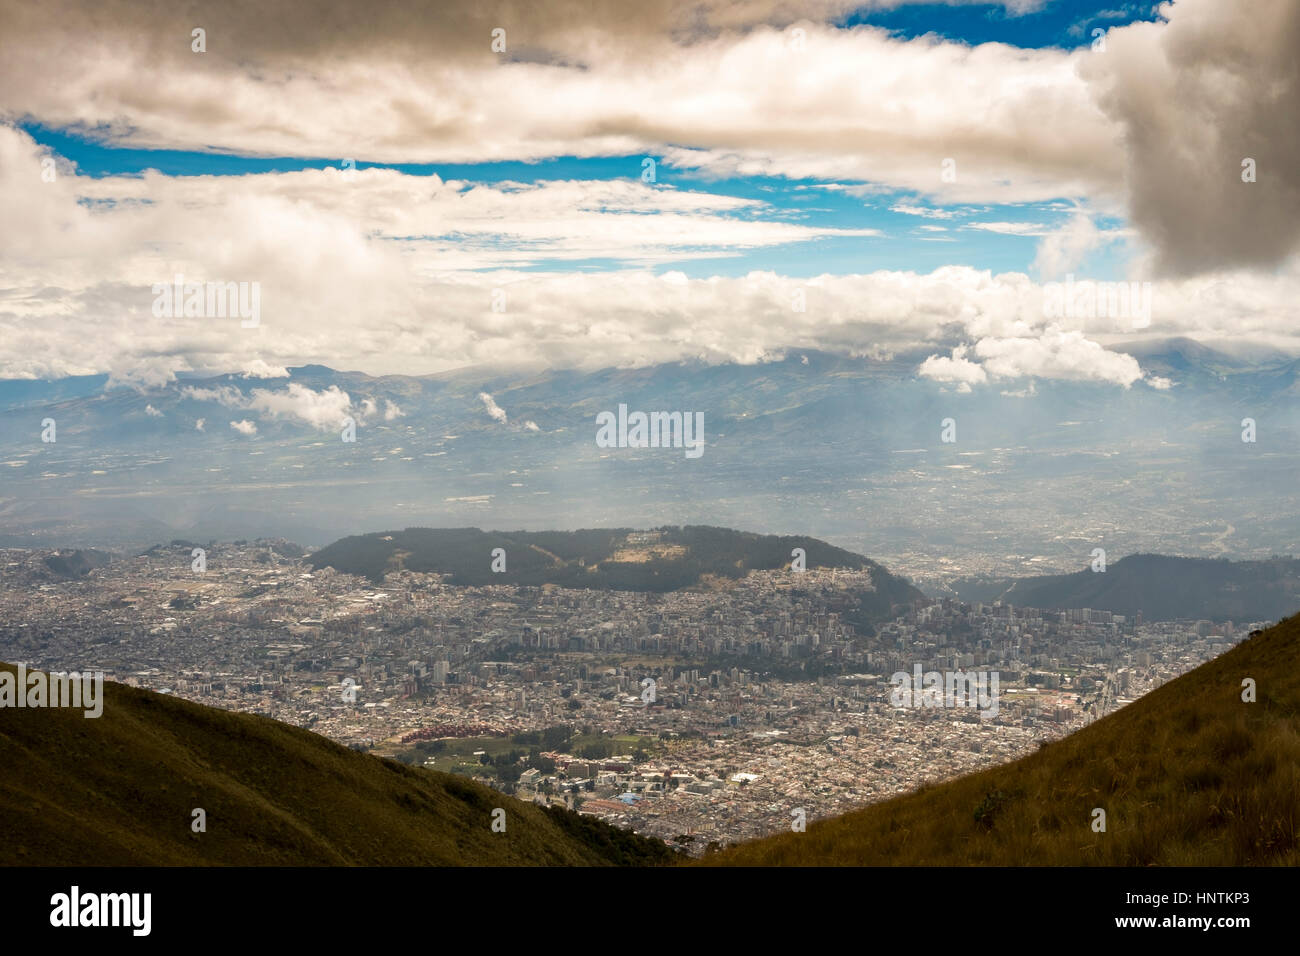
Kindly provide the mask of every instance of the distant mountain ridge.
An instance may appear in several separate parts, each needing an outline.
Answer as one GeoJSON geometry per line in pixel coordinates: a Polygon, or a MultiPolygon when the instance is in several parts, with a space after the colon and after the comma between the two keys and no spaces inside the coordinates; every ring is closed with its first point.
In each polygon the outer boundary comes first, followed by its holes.
{"type": "Polygon", "coordinates": [[[550,584],[574,588],[663,592],[700,585],[709,576],[736,580],[751,570],[790,569],[793,549],[804,549],[807,568],[843,568],[869,571],[874,589],[861,595],[862,609],[871,619],[887,618],[895,607],[928,600],[922,592],[874,561],[811,537],[761,535],[708,526],[669,527],[640,531],[626,528],[581,530],[569,532],[483,531],[477,528],[413,528],[346,537],[312,554],[307,560],[314,568],[330,567],[381,582],[387,572],[400,569],[451,574],[452,583],[462,585],[513,584],[531,586],[550,584]],[[496,549],[504,552],[505,572],[492,571],[496,549]]]}
{"type": "Polygon", "coordinates": [[[967,579],[953,583],[953,590],[962,601],[1002,602],[1019,606],[1052,609],[1094,608],[1133,617],[1141,611],[1146,620],[1203,619],[1219,622],[1276,620],[1300,610],[1300,559],[1284,557],[1255,561],[1235,561],[1150,554],[1129,555],[1109,565],[1104,573],[1085,570],[1074,573],[1015,579],[967,579]]]}
{"type": "Polygon", "coordinates": [[[1035,554],[1057,563],[1070,557],[1073,541],[1103,537],[1118,554],[1147,552],[1255,558],[1298,550],[1300,506],[1293,489],[1300,449],[1300,364],[1283,353],[1239,355],[1176,339],[1122,345],[1163,381],[1125,387],[1086,381],[991,382],[962,394],[917,372],[934,348],[877,359],[799,349],[753,364],[687,362],[587,370],[478,366],[424,376],[376,375],[312,365],[240,373],[184,375],[169,383],[128,385],[88,378],[0,383],[0,461],[6,484],[0,499],[0,547],[140,549],[158,541],[283,537],[318,548],[345,535],[414,524],[530,529],[709,524],[778,532],[793,528],[866,555],[892,555],[896,567],[919,551],[940,551],[953,563],[1015,574],[1013,554],[1035,554]],[[598,415],[622,404],[632,409],[700,412],[704,415],[705,449],[697,460],[659,448],[602,448],[596,443],[598,415]],[[1258,422],[1258,442],[1241,442],[1241,419],[1248,414],[1258,422]],[[942,421],[956,421],[956,441],[941,439],[942,421]],[[57,423],[57,441],[45,441],[47,417],[57,423]],[[1228,537],[1206,529],[1232,524],[1228,537]],[[357,428],[344,437],[345,414],[357,428]]]}

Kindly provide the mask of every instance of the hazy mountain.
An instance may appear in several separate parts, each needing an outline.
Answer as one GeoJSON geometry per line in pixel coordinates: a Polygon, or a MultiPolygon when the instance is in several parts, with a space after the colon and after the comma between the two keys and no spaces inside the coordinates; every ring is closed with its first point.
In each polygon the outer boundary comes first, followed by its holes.
{"type": "Polygon", "coordinates": [[[1054,575],[1015,579],[970,579],[954,582],[951,589],[962,601],[1002,602],[1019,606],[1043,608],[1094,608],[1131,616],[1141,612],[1148,621],[1186,618],[1225,621],[1277,620],[1300,609],[1300,560],[1289,558],[1238,562],[1145,554],[1131,555],[1109,565],[1104,573],[1086,570],[1066,575],[1054,575]]]}
{"type": "Polygon", "coordinates": [[[1259,558],[1300,551],[1300,499],[1294,481],[1300,447],[1297,364],[1280,355],[1238,356],[1177,340],[1130,347],[1157,379],[1128,387],[1061,381],[979,386],[968,393],[918,376],[919,354],[877,360],[804,351],[754,365],[686,363],[595,371],[471,368],[430,376],[371,376],[314,365],[284,370],[190,378],[155,387],[110,387],[93,379],[48,383],[0,383],[0,545],[141,547],[172,538],[285,537],[315,546],[380,527],[510,527],[531,530],[714,524],[778,534],[808,533],[918,577],[957,573],[1019,575],[1032,568],[1080,567],[1090,549],[1259,558]],[[706,445],[695,459],[679,448],[598,448],[596,417],[622,405],[633,411],[701,412],[706,445]],[[1255,421],[1256,442],[1242,442],[1244,418],[1255,421]],[[57,441],[41,441],[47,418],[57,427],[57,441]],[[344,441],[343,418],[355,421],[355,441],[344,441]]]}

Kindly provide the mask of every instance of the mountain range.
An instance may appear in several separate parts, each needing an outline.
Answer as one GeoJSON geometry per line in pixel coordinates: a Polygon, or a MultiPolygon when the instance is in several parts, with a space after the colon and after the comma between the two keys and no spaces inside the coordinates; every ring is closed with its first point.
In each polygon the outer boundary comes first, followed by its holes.
{"type": "Polygon", "coordinates": [[[380,527],[509,527],[529,530],[705,524],[752,528],[767,534],[807,533],[882,562],[921,583],[950,573],[1013,576],[1083,567],[1091,549],[1260,559],[1300,551],[1300,500],[1293,480],[1300,451],[1300,365],[1282,354],[1239,356],[1182,340],[1126,347],[1153,376],[1130,387],[1058,380],[964,390],[919,376],[919,356],[854,357],[798,350],[750,364],[683,363],[586,371],[474,367],[428,376],[373,376],[314,365],[188,377],[165,383],[121,383],[100,377],[0,383],[0,546],[143,547],[160,540],[285,537],[314,547],[380,527]],[[703,414],[705,443],[698,459],[675,448],[599,447],[596,416],[622,405],[634,410],[703,414]],[[1249,417],[1255,442],[1242,441],[1249,417]]]}

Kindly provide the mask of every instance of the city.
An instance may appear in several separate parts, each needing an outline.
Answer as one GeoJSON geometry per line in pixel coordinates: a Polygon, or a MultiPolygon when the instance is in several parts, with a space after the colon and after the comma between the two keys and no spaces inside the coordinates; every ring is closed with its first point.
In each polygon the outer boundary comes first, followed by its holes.
{"type": "MultiPolygon", "coordinates": [[[[12,549],[0,552],[0,638],[29,668],[103,670],[106,678],[231,710],[263,714],[382,756],[463,774],[527,800],[566,806],[696,853],[788,829],[796,816],[814,820],[1023,756],[1221,654],[1266,622],[1145,621],[1085,608],[1062,611],[940,600],[903,608],[895,619],[860,631],[851,623],[857,595],[872,588],[868,571],[755,571],[736,582],[662,594],[541,587],[448,585],[443,575],[398,571],[381,584],[304,563],[305,550],[281,539],[208,544],[198,565],[191,542],[176,542],[75,573],[76,555],[12,549]],[[890,675],[923,671],[991,670],[1000,676],[996,712],[893,706],[890,675]]],[[[653,534],[633,533],[627,548],[653,548],[653,534]]]]}

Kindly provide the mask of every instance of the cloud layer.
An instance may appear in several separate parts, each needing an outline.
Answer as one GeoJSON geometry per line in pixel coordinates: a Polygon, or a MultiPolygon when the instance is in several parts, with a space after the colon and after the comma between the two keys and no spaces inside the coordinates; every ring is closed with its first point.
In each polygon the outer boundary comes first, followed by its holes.
{"type": "MultiPolygon", "coordinates": [[[[898,38],[875,28],[831,25],[856,5],[842,0],[653,0],[628,6],[557,0],[534,3],[232,3],[215,6],[61,0],[38,6],[0,1],[0,217],[19,227],[0,231],[0,378],[110,372],[114,382],[161,383],[182,371],[241,371],[249,379],[284,378],[286,366],[315,362],[373,371],[428,372],[466,364],[640,365],[683,359],[754,362],[806,347],[868,355],[925,354],[921,375],[966,389],[1017,378],[1052,377],[1132,385],[1145,377],[1137,361],[1108,347],[1121,339],[1183,335],[1300,350],[1300,131],[1299,6],[1280,0],[1237,5],[1197,0],[1162,6],[1165,20],[1112,29],[1103,48],[1071,51],[898,38]],[[941,242],[957,229],[1038,240],[1033,272],[1059,278],[1120,237],[1135,243],[1131,277],[1157,283],[1150,326],[1139,329],[1121,318],[1047,316],[1043,287],[1019,271],[871,269],[798,280],[766,268],[738,277],[654,274],[668,265],[845,239],[890,241],[877,228],[809,225],[760,200],[709,190],[709,177],[758,175],[820,180],[813,188],[882,202],[941,242]],[[339,168],[241,176],[82,176],[12,124],[27,120],[80,130],[109,144],[337,159],[339,168]],[[477,183],[375,168],[343,173],[343,158],[407,163],[560,157],[617,156],[629,162],[626,179],[477,183]],[[154,317],[150,289],[179,275],[194,281],[258,283],[262,318],[252,329],[227,316],[154,317]],[[999,214],[954,222],[953,204],[1044,202],[1078,210],[1064,227],[999,214]],[[653,184],[639,180],[641,157],[653,155],[668,174],[653,184]],[[1132,228],[1100,227],[1096,216],[1128,209],[1132,228]],[[1256,182],[1242,182],[1244,158],[1256,161],[1256,182]],[[207,52],[192,51],[192,30],[203,28],[207,52]],[[492,51],[494,29],[506,30],[505,51],[492,51]]],[[[331,427],[353,401],[345,394],[297,394],[263,389],[257,410],[331,427]]]]}
{"type": "Polygon", "coordinates": [[[1106,112],[1122,125],[1125,145],[1131,219],[1154,249],[1157,267],[1164,274],[1193,274],[1236,266],[1272,267],[1283,262],[1300,249],[1300,121],[1300,5],[1288,0],[1256,0],[1241,4],[1196,0],[1161,5],[1169,21],[1164,24],[1134,24],[1111,33],[1105,54],[1083,62],[1083,75],[1091,81],[1106,112]],[[1244,182],[1243,162],[1254,161],[1253,182],[1244,182]]]}

